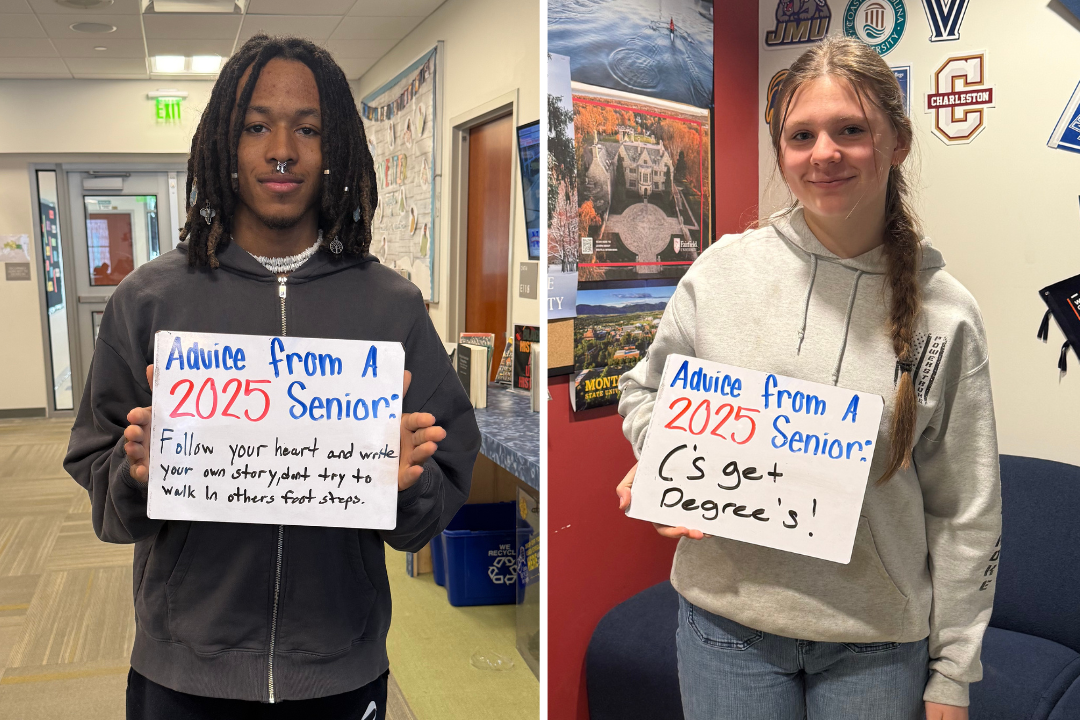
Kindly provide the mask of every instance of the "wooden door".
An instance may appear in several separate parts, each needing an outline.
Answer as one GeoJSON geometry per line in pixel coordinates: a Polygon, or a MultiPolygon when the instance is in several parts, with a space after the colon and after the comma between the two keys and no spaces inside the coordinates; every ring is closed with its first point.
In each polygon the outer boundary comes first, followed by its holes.
{"type": "Polygon", "coordinates": [[[470,129],[469,142],[465,332],[494,332],[495,341],[491,377],[493,381],[506,342],[507,318],[510,207],[513,152],[513,116],[507,115],[470,129]]]}

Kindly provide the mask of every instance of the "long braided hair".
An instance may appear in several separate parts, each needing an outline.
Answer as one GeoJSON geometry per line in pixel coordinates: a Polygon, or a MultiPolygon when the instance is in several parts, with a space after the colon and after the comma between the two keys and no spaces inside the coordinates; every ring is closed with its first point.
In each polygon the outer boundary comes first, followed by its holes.
{"type": "MultiPolygon", "coordinates": [[[[921,262],[920,227],[908,201],[908,185],[901,166],[891,165],[886,194],[884,251],[887,259],[886,284],[890,300],[888,328],[901,371],[897,386],[890,438],[890,451],[887,469],[877,483],[886,483],[899,469],[909,467],[916,421],[916,399],[913,380],[912,346],[916,320],[922,303],[917,273],[921,262]]],[[[854,88],[861,104],[868,102],[880,108],[891,123],[900,144],[910,147],[913,139],[912,125],[904,110],[902,91],[890,67],[873,49],[853,38],[830,36],[800,56],[792,65],[779,90],[776,107],[783,110],[772,114],[770,125],[771,139],[779,167],[781,159],[781,137],[794,94],[805,83],[826,76],[844,79],[854,88]]]]}
{"type": "Polygon", "coordinates": [[[342,242],[344,254],[366,254],[371,244],[371,223],[378,201],[375,171],[365,131],[345,74],[326,50],[298,37],[271,37],[260,33],[251,38],[224,64],[193,138],[189,157],[186,195],[189,203],[181,240],[186,241],[189,265],[218,267],[216,252],[230,242],[233,216],[238,201],[237,149],[247,110],[261,71],[271,59],[280,58],[302,62],[312,71],[318,88],[322,119],[321,145],[324,168],[331,172],[322,176],[319,222],[325,250],[335,237],[342,242]],[[251,72],[237,97],[239,81],[250,66],[251,72]],[[213,211],[209,225],[202,212],[208,207],[213,211]],[[191,202],[193,185],[197,187],[195,203],[191,202]],[[353,219],[359,208],[359,220],[353,219]]]}

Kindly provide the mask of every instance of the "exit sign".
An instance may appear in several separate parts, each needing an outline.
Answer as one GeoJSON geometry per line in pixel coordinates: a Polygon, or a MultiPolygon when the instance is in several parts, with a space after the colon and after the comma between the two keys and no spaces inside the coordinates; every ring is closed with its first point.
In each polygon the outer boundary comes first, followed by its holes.
{"type": "Polygon", "coordinates": [[[156,118],[159,123],[179,123],[181,119],[181,108],[182,98],[176,97],[155,97],[156,107],[156,118]]]}

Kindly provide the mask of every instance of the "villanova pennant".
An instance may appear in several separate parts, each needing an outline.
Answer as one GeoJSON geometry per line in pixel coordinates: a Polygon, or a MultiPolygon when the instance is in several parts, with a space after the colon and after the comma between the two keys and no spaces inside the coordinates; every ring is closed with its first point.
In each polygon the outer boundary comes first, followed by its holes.
{"type": "Polygon", "coordinates": [[[930,42],[936,42],[958,40],[960,27],[965,15],[969,0],[923,0],[924,9],[931,29],[930,42]]]}

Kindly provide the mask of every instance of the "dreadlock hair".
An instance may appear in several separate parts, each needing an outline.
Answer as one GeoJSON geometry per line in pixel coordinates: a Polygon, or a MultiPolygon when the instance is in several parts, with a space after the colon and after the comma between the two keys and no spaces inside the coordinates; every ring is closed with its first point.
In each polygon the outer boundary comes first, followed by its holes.
{"type": "MultiPolygon", "coordinates": [[[[920,227],[908,201],[908,185],[900,165],[891,165],[886,189],[884,249],[887,260],[886,284],[890,302],[888,328],[901,371],[897,386],[890,438],[889,465],[877,484],[886,483],[899,469],[909,467],[916,420],[916,399],[912,375],[913,367],[911,355],[915,325],[921,306],[921,295],[917,276],[921,260],[920,227]]],[[[876,51],[854,38],[829,36],[799,57],[790,68],[780,87],[776,105],[782,112],[773,112],[770,122],[771,139],[779,168],[782,160],[781,136],[794,95],[799,88],[808,82],[827,76],[846,80],[854,89],[865,114],[865,102],[878,107],[890,121],[900,144],[910,147],[913,139],[912,125],[904,110],[902,92],[893,71],[876,51]]],[[[786,212],[795,210],[796,202],[786,212]]]]}
{"type": "Polygon", "coordinates": [[[313,72],[319,93],[322,125],[321,145],[324,168],[331,172],[322,176],[319,225],[323,233],[323,250],[336,238],[343,244],[342,253],[357,255],[367,253],[371,242],[371,223],[378,201],[375,170],[358,110],[345,74],[327,51],[304,39],[293,37],[271,37],[260,33],[251,38],[224,64],[193,138],[188,163],[186,195],[189,204],[180,239],[187,242],[188,261],[191,266],[218,267],[217,250],[226,246],[231,239],[232,221],[238,198],[237,149],[247,109],[262,70],[271,59],[280,58],[302,62],[313,72]],[[214,211],[209,225],[200,213],[208,205],[214,211]],[[237,96],[240,79],[250,66],[251,73],[237,96]],[[197,183],[197,200],[190,204],[192,185],[197,183]],[[359,221],[352,219],[359,206],[359,221]]]}

